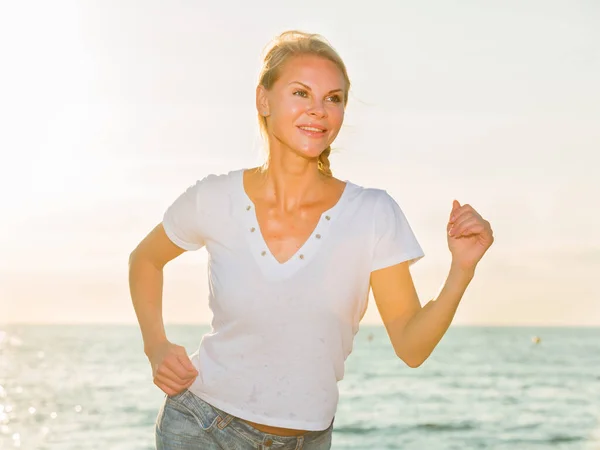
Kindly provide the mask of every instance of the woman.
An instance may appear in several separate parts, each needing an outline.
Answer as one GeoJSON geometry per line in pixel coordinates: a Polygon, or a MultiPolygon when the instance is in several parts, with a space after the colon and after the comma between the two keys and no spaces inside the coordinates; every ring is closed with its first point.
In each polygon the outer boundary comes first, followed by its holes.
{"type": "Polygon", "coordinates": [[[255,95],[261,129],[268,145],[268,162],[262,167],[208,176],[187,189],[167,210],[162,221],[136,248],[130,258],[131,295],[144,340],[144,350],[152,366],[154,383],[167,395],[156,420],[156,440],[158,449],[329,449],[338,397],[337,382],[343,378],[345,358],[351,353],[353,339],[365,310],[370,287],[397,356],[412,368],[423,363],[448,329],[460,300],[474,274],[476,265],[493,241],[491,226],[471,207],[454,201],[447,229],[452,262],[446,283],[437,298],[422,308],[408,268],[424,254],[398,204],[384,190],[368,189],[332,177],[329,160],[330,147],[342,125],[350,84],[345,65],[337,54],[320,36],[291,31],[278,36],[268,49],[255,95]],[[214,315],[211,332],[203,337],[198,351],[189,358],[184,348],[168,341],[162,321],[161,302],[164,265],[179,255],[206,245],[209,255],[209,303],[214,315]]]}

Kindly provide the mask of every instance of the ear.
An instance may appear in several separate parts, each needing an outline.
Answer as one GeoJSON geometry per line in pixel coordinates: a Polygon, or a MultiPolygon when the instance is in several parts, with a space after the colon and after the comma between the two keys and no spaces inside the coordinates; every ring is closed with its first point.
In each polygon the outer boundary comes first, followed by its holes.
{"type": "Polygon", "coordinates": [[[262,85],[258,85],[256,89],[256,106],[258,113],[262,116],[266,117],[270,115],[269,105],[267,91],[262,85]]]}

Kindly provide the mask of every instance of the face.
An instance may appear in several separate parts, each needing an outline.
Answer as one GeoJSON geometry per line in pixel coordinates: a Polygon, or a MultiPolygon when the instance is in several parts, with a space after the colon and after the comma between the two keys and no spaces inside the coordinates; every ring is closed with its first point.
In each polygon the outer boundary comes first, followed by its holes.
{"type": "Polygon", "coordinates": [[[344,97],[345,81],[342,73],[334,63],[318,56],[302,55],[293,58],[286,62],[278,79],[268,92],[260,85],[257,91],[257,105],[259,112],[267,114],[267,125],[270,137],[289,149],[308,158],[316,158],[334,141],[343,123],[344,111],[344,97]]]}

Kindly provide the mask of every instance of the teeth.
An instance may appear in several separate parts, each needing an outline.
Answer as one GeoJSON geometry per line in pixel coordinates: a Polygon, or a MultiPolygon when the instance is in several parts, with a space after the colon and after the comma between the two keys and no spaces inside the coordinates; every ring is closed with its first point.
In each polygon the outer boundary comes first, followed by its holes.
{"type": "Polygon", "coordinates": [[[318,132],[322,132],[323,130],[317,128],[309,127],[298,127],[304,130],[318,132]]]}

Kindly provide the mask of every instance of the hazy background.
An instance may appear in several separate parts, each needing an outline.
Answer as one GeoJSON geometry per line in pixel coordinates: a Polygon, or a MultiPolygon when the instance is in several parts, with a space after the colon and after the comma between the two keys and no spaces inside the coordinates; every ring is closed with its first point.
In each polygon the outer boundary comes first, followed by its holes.
{"type": "MultiPolygon", "coordinates": [[[[253,97],[263,48],[274,35],[291,28],[323,34],[345,59],[353,85],[345,123],[331,159],[334,175],[363,185],[387,189],[403,208],[427,256],[412,269],[422,304],[438,292],[450,264],[445,229],[453,198],[472,205],[492,223],[497,241],[481,263],[455,318],[454,324],[503,325],[600,325],[600,298],[597,279],[600,272],[600,184],[597,173],[600,163],[600,4],[594,1],[464,2],[460,5],[442,1],[405,2],[282,1],[151,1],[23,1],[0,5],[0,198],[0,322],[105,322],[136,323],[127,285],[127,257],[144,235],[161,220],[164,210],[189,184],[206,175],[256,165],[262,161],[253,97]]],[[[208,322],[205,250],[184,255],[166,267],[164,305],[166,322],[208,322]]],[[[364,321],[378,323],[377,309],[371,306],[364,321]]]]}

